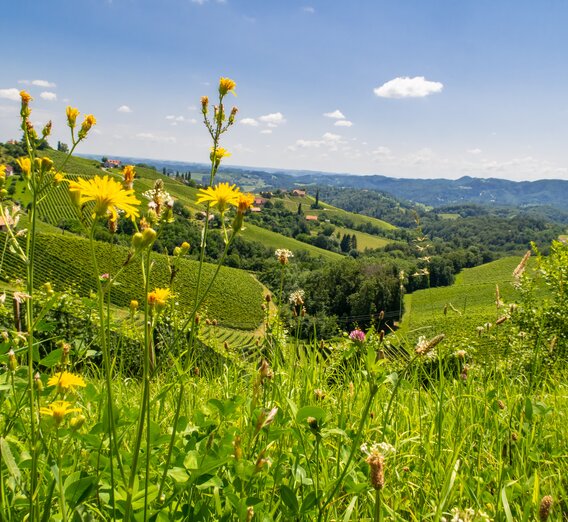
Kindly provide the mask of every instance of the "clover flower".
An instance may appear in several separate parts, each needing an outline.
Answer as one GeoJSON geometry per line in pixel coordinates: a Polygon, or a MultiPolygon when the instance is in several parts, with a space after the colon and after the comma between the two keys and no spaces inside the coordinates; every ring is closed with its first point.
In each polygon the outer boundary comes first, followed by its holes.
{"type": "Polygon", "coordinates": [[[360,342],[361,343],[365,341],[365,334],[362,330],[356,329],[352,331],[351,331],[349,335],[349,339],[356,342],[360,342]]]}

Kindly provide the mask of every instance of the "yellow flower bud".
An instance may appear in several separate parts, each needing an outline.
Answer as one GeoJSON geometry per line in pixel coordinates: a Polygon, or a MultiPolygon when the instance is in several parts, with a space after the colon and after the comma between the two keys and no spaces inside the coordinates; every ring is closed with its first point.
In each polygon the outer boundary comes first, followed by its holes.
{"type": "Polygon", "coordinates": [[[209,101],[207,96],[202,96],[201,99],[202,112],[205,116],[207,114],[208,110],[208,105],[209,101]]]}
{"type": "Polygon", "coordinates": [[[69,127],[74,128],[76,124],[76,120],[79,114],[79,109],[68,106],[66,109],[67,120],[69,127]]]}
{"type": "Polygon", "coordinates": [[[31,173],[31,162],[29,158],[27,157],[21,157],[16,160],[16,161],[22,172],[26,177],[30,177],[31,173]]]}
{"type": "Polygon", "coordinates": [[[156,240],[157,234],[155,230],[151,228],[146,228],[142,233],[143,248],[149,246],[156,240]]]}
{"type": "Polygon", "coordinates": [[[234,90],[236,86],[236,83],[232,80],[228,78],[222,77],[221,76],[219,83],[219,93],[221,96],[225,96],[226,94],[230,92],[234,94],[234,90]]]}
{"type": "Polygon", "coordinates": [[[88,114],[85,118],[81,126],[81,128],[78,134],[79,139],[83,139],[85,138],[92,127],[92,126],[96,124],[96,119],[92,114],[88,114]]]}
{"type": "Polygon", "coordinates": [[[135,250],[138,250],[142,248],[143,242],[143,236],[141,232],[138,232],[133,235],[132,240],[132,245],[135,250]]]}
{"type": "Polygon", "coordinates": [[[26,107],[30,104],[28,103],[33,100],[33,99],[29,93],[24,90],[22,90],[21,92],[20,90],[20,95],[21,99],[22,107],[26,107]]]}

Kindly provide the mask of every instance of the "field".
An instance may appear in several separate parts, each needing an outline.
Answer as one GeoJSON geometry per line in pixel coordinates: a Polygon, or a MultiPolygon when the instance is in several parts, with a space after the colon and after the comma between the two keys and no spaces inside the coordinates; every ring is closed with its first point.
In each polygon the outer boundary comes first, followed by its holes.
{"type": "Polygon", "coordinates": [[[352,213],[320,201],[321,209],[311,209],[310,207],[315,201],[314,197],[308,196],[304,197],[288,196],[284,198],[273,198],[273,201],[282,201],[285,207],[289,210],[294,212],[297,211],[298,204],[302,203],[302,208],[305,215],[319,215],[324,213],[329,217],[335,216],[352,221],[354,225],[358,225],[367,223],[385,230],[395,230],[395,226],[379,219],[364,215],[352,213]]]}
{"type": "Polygon", "coordinates": [[[496,285],[498,285],[502,300],[506,303],[516,302],[516,292],[512,285],[512,272],[521,260],[516,257],[508,257],[475,268],[465,269],[457,276],[453,286],[420,290],[405,296],[405,312],[401,326],[401,332],[412,337],[423,335],[428,337],[443,333],[456,337],[474,334],[477,327],[489,322],[493,323],[504,313],[496,308],[496,285]]]}
{"type": "Polygon", "coordinates": [[[326,259],[333,260],[341,259],[343,256],[339,254],[313,246],[309,244],[296,240],[249,223],[241,233],[243,238],[261,242],[264,246],[275,249],[282,248],[288,249],[294,252],[302,251],[307,252],[311,255],[317,257],[321,256],[326,259]]]}
{"type": "MultiPolygon", "coordinates": [[[[40,234],[37,239],[38,249],[40,253],[36,259],[36,282],[37,286],[50,281],[56,289],[61,290],[70,287],[75,288],[81,295],[86,296],[96,289],[96,282],[93,276],[88,240],[68,234],[40,234]]],[[[256,329],[262,321],[263,314],[261,308],[263,288],[252,276],[242,271],[223,267],[204,305],[208,317],[218,320],[221,325],[242,329],[256,329]]],[[[127,307],[132,299],[143,301],[142,279],[139,261],[127,267],[111,293],[111,302],[118,306],[127,307]]],[[[182,260],[175,284],[177,299],[183,309],[190,309],[194,303],[197,271],[197,262],[189,260],[182,260]]],[[[129,250],[125,248],[104,243],[96,243],[96,249],[101,271],[115,275],[120,268],[129,250]]],[[[1,275],[4,280],[24,277],[24,264],[13,254],[5,251],[1,275]]],[[[153,254],[155,279],[154,284],[158,287],[168,286],[169,276],[168,261],[165,255],[153,254]]],[[[205,284],[212,277],[215,267],[205,264],[204,273],[205,284]]],[[[5,240],[5,233],[0,235],[2,246],[5,240]]]]}
{"type": "Polygon", "coordinates": [[[340,233],[342,237],[345,234],[355,235],[357,239],[357,250],[362,252],[366,249],[374,249],[381,248],[388,244],[394,241],[377,236],[343,227],[337,227],[336,225],[335,229],[334,234],[340,233]]]}

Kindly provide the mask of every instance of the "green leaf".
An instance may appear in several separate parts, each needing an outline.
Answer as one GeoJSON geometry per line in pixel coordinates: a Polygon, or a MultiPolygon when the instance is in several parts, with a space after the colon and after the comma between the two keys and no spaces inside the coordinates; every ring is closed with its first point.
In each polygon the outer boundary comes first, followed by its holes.
{"type": "Polygon", "coordinates": [[[299,424],[303,423],[308,417],[315,417],[320,423],[325,417],[326,413],[324,409],[320,407],[316,406],[305,406],[298,411],[296,415],[296,422],[299,424]]]}
{"type": "Polygon", "coordinates": [[[301,514],[305,514],[306,513],[314,507],[317,503],[317,497],[316,492],[312,491],[305,497],[300,510],[301,514]]]}
{"type": "Polygon", "coordinates": [[[0,438],[0,451],[2,455],[2,458],[5,463],[8,470],[11,475],[19,482],[21,478],[21,473],[19,468],[14,458],[8,443],[4,438],[0,438]]]}
{"type": "Polygon", "coordinates": [[[65,497],[69,506],[73,508],[85,500],[91,493],[94,489],[96,484],[97,476],[86,476],[70,482],[70,476],[65,482],[65,497]]]}
{"type": "Polygon", "coordinates": [[[530,423],[533,419],[533,407],[532,402],[530,398],[527,398],[525,402],[525,416],[530,423]]]}
{"type": "Polygon", "coordinates": [[[504,486],[501,491],[501,498],[504,510],[506,516],[507,522],[514,522],[514,521],[509,504],[507,497],[506,490],[506,486],[504,486]]]}
{"type": "Polygon", "coordinates": [[[283,502],[294,514],[298,514],[299,506],[298,501],[295,494],[293,490],[284,484],[280,486],[280,494],[283,502]]]}
{"type": "Polygon", "coordinates": [[[348,522],[351,518],[354,509],[357,501],[358,500],[358,496],[354,496],[348,506],[345,512],[342,522],[348,522]]]}
{"type": "Polygon", "coordinates": [[[57,364],[61,361],[62,353],[62,349],[60,348],[54,350],[50,352],[47,356],[40,360],[40,364],[48,368],[51,368],[57,364]]]}

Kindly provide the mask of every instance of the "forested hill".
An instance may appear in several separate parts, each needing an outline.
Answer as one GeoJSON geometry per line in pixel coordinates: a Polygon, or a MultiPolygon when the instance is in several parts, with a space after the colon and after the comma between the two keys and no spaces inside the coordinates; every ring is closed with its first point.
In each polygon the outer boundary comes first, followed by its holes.
{"type": "Polygon", "coordinates": [[[437,179],[408,179],[392,178],[378,175],[364,176],[317,174],[310,174],[297,177],[295,182],[308,184],[315,183],[328,186],[376,190],[392,194],[396,197],[432,206],[440,206],[459,203],[478,203],[494,205],[527,206],[551,206],[568,211],[568,181],[560,180],[545,180],[516,182],[502,179],[491,178],[487,179],[467,177],[463,177],[457,180],[437,179]]]}

